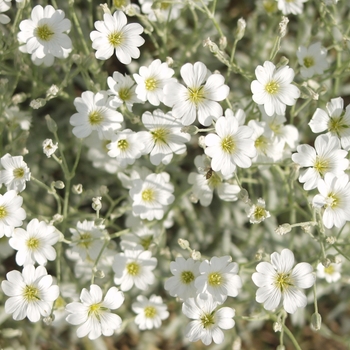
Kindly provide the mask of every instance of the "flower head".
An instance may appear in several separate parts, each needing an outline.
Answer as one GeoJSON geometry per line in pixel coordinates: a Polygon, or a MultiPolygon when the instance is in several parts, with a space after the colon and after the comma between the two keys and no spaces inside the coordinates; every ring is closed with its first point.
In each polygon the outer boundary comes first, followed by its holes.
{"type": "Polygon", "coordinates": [[[256,294],[256,302],[263,303],[266,310],[273,310],[277,308],[282,300],[284,309],[291,314],[295,312],[299,306],[301,308],[307,306],[307,299],[305,295],[300,289],[310,288],[315,283],[315,275],[312,273],[313,269],[311,265],[306,262],[300,263],[293,267],[294,263],[294,253],[288,249],[283,249],[281,254],[274,252],[271,256],[271,263],[267,262],[262,262],[258,264],[256,268],[257,272],[252,275],[253,282],[259,287],[256,294]]]}
{"type": "Polygon", "coordinates": [[[123,116],[109,106],[109,98],[106,92],[102,91],[95,94],[90,91],[84,91],[80,97],[75,98],[74,104],[78,112],[72,115],[70,119],[70,124],[74,126],[72,131],[75,136],[79,138],[84,138],[90,135],[93,131],[97,131],[101,139],[108,135],[109,130],[116,130],[120,128],[123,121],[123,116]]]}
{"type": "Polygon", "coordinates": [[[183,303],[182,310],[183,312],[188,318],[193,319],[185,328],[186,337],[192,342],[200,340],[206,345],[210,345],[212,341],[217,344],[221,344],[224,340],[224,334],[221,329],[230,329],[234,327],[235,323],[233,319],[236,310],[228,307],[224,307],[217,310],[218,302],[213,300],[213,298],[209,295],[205,297],[200,295],[195,298],[189,298],[183,303]]]}
{"type": "Polygon", "coordinates": [[[111,311],[120,307],[124,301],[124,294],[115,287],[111,287],[107,292],[104,298],[101,289],[98,285],[92,284],[89,291],[84,288],[81,293],[80,298],[81,302],[74,302],[66,305],[66,309],[69,313],[66,319],[70,324],[81,326],[77,329],[77,336],[80,338],[87,335],[91,340],[96,339],[102,335],[107,336],[113,335],[114,331],[121,327],[122,321],[118,315],[112,313],[111,311]]]}
{"type": "Polygon", "coordinates": [[[326,69],[327,69],[329,65],[326,59],[327,57],[327,50],[323,47],[322,47],[320,42],[316,42],[307,48],[303,46],[299,46],[297,53],[298,61],[301,66],[301,73],[302,77],[306,78],[310,78],[317,74],[323,74],[326,69]]]}
{"type": "Polygon", "coordinates": [[[95,55],[97,59],[106,60],[112,56],[115,50],[116,56],[121,63],[126,64],[130,64],[132,58],[137,59],[140,55],[139,47],[146,41],[139,35],[143,32],[143,28],[140,24],[136,23],[127,24],[127,19],[125,14],[121,11],[117,11],[112,15],[106,12],[103,17],[103,21],[95,21],[95,28],[98,30],[90,32],[90,37],[92,41],[92,46],[96,51],[95,55]]]}
{"type": "Polygon", "coordinates": [[[26,181],[29,181],[31,175],[30,170],[27,165],[23,160],[23,156],[12,156],[9,154],[5,154],[1,159],[1,165],[4,170],[0,170],[0,183],[4,183],[8,190],[14,190],[18,192],[23,191],[26,187],[26,181]]]}
{"type": "Polygon", "coordinates": [[[140,330],[151,329],[160,327],[163,320],[169,317],[169,312],[167,311],[167,307],[160,296],[152,295],[149,299],[141,295],[137,296],[137,301],[132,304],[132,309],[137,315],[135,319],[135,322],[138,326],[140,330]]]}
{"type": "Polygon", "coordinates": [[[33,264],[36,262],[41,265],[46,265],[47,260],[52,261],[56,259],[56,250],[52,247],[59,239],[59,234],[55,227],[37,219],[32,219],[28,224],[26,230],[19,228],[15,229],[12,236],[9,241],[10,246],[18,251],[16,255],[16,262],[19,266],[33,264]]]}
{"type": "Polygon", "coordinates": [[[1,287],[5,294],[10,297],[5,303],[5,312],[13,315],[13,320],[23,320],[26,316],[31,322],[35,322],[39,321],[41,315],[45,317],[49,316],[51,312],[53,303],[59,297],[59,287],[56,285],[52,285],[53,280],[51,276],[47,274],[46,270],[42,265],[36,268],[32,265],[28,265],[23,268],[22,273],[14,270],[9,272],[6,276],[7,280],[1,282],[1,287]]]}
{"type": "Polygon", "coordinates": [[[291,84],[294,77],[294,70],[288,66],[284,66],[277,69],[272,62],[265,61],[263,66],[258,66],[255,71],[257,79],[251,83],[251,88],[254,102],[260,105],[264,105],[264,108],[267,115],[271,116],[275,113],[282,115],[285,111],[287,105],[291,106],[295,104],[296,100],[300,95],[300,90],[295,86],[291,84]]]}
{"type": "Polygon", "coordinates": [[[205,126],[209,126],[212,122],[221,116],[223,112],[222,108],[218,102],[223,100],[229,95],[229,87],[224,84],[224,77],[220,74],[212,74],[202,62],[197,62],[193,65],[188,63],[181,67],[180,74],[186,84],[186,87],[176,82],[171,82],[165,85],[164,90],[164,104],[172,108],[173,117],[181,119],[182,125],[189,125],[193,123],[198,115],[198,122],[205,126]]]}
{"type": "Polygon", "coordinates": [[[51,5],[47,5],[44,9],[41,5],[37,5],[32,10],[30,19],[25,20],[20,23],[20,31],[18,34],[18,39],[20,43],[24,44],[20,49],[24,52],[32,54],[32,60],[39,59],[42,63],[47,56],[50,62],[45,62],[53,64],[54,57],[61,58],[65,58],[72,49],[72,43],[68,35],[64,33],[69,31],[71,27],[71,21],[65,18],[65,13],[61,10],[55,10],[51,5]]]}

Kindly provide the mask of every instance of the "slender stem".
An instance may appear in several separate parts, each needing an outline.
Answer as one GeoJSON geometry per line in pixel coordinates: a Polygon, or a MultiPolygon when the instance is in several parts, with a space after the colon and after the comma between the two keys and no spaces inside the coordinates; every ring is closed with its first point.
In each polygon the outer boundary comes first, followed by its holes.
{"type": "Polygon", "coordinates": [[[284,331],[288,336],[297,350],[302,350],[297,341],[292,333],[284,323],[283,325],[283,329],[284,331]]]}

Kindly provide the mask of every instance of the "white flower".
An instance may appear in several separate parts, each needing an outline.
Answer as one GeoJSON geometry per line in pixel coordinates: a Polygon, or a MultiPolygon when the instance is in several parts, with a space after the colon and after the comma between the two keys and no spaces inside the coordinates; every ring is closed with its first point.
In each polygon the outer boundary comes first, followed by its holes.
{"type": "Polygon", "coordinates": [[[220,171],[216,173],[210,166],[210,161],[208,161],[209,158],[205,155],[197,155],[194,161],[199,173],[189,173],[188,180],[189,184],[192,184],[192,193],[195,198],[200,201],[201,206],[208,206],[211,204],[214,190],[216,190],[218,195],[221,200],[226,201],[235,201],[238,199],[237,195],[240,191],[240,186],[223,181],[227,180],[233,176],[231,175],[223,177],[220,171]]]}
{"type": "Polygon", "coordinates": [[[148,100],[152,105],[157,106],[163,101],[163,89],[166,84],[172,82],[177,81],[172,77],[174,74],[174,70],[168,67],[168,64],[164,62],[162,63],[159,59],[155,59],[148,67],[144,66],[140,67],[139,74],[132,74],[137,84],[136,91],[137,96],[140,100],[144,101],[148,100]]]}
{"type": "Polygon", "coordinates": [[[55,145],[52,140],[53,139],[47,139],[42,142],[43,150],[43,151],[48,158],[49,158],[54,154],[58,147],[58,143],[56,141],[55,145]]]}
{"type": "Polygon", "coordinates": [[[2,14],[4,12],[8,11],[11,7],[11,3],[12,2],[8,3],[8,0],[0,0],[0,23],[3,24],[8,24],[10,22],[10,18],[6,15],[2,14]]]}
{"type": "Polygon", "coordinates": [[[264,199],[260,198],[259,198],[256,205],[254,204],[252,205],[246,210],[248,218],[250,219],[250,223],[256,224],[261,222],[270,217],[270,213],[265,208],[265,203],[264,199]]]}
{"type": "Polygon", "coordinates": [[[315,275],[312,273],[313,269],[311,265],[305,262],[299,263],[293,268],[294,262],[294,253],[288,249],[283,249],[280,255],[276,252],[271,254],[271,263],[267,262],[262,262],[258,264],[256,268],[257,272],[252,275],[253,282],[259,287],[256,294],[256,302],[263,303],[266,310],[273,310],[277,308],[282,300],[284,309],[291,314],[295,312],[299,306],[301,309],[307,305],[307,299],[305,295],[300,289],[310,288],[315,283],[315,275]]]}
{"type": "Polygon", "coordinates": [[[76,228],[71,228],[69,229],[72,234],[71,242],[72,250],[73,252],[77,252],[83,260],[89,258],[95,260],[99,254],[101,250],[104,243],[104,239],[105,233],[103,230],[105,226],[95,226],[94,221],[89,221],[85,220],[82,222],[78,221],[76,228]]]}
{"type": "Polygon", "coordinates": [[[232,175],[235,171],[237,166],[244,168],[249,168],[253,161],[250,159],[256,155],[256,150],[254,146],[254,142],[251,138],[253,131],[249,126],[239,126],[238,121],[234,116],[225,116],[218,119],[215,125],[216,134],[208,134],[205,138],[205,143],[207,147],[205,150],[205,154],[212,158],[211,167],[214,171],[222,171],[223,176],[232,175]]]}
{"type": "Polygon", "coordinates": [[[296,15],[298,14],[302,14],[303,10],[303,3],[307,1],[308,0],[277,0],[278,2],[278,9],[281,10],[284,15],[292,14],[296,15]]]}
{"type": "Polygon", "coordinates": [[[127,291],[131,289],[134,284],[138,289],[145,290],[147,289],[149,285],[153,284],[155,279],[153,271],[157,264],[157,260],[148,249],[144,251],[135,249],[131,250],[126,249],[123,253],[116,254],[113,264],[113,270],[115,274],[114,281],[118,286],[119,284],[122,291],[127,291]]]}
{"type": "Polygon", "coordinates": [[[140,223],[140,224],[132,228],[132,232],[121,236],[121,240],[120,245],[123,250],[136,248],[140,249],[145,250],[149,249],[151,244],[153,243],[155,238],[159,237],[161,233],[161,229],[155,226],[149,227],[140,223]]]}
{"type": "Polygon", "coordinates": [[[10,297],[5,303],[5,312],[9,314],[13,314],[13,319],[18,321],[23,320],[26,316],[31,322],[35,322],[39,321],[41,315],[47,318],[51,313],[53,302],[59,297],[59,289],[57,285],[52,285],[53,280],[52,276],[48,275],[46,270],[42,265],[36,268],[32,265],[28,265],[23,268],[22,273],[14,270],[9,272],[6,276],[7,280],[2,281],[1,286],[2,289],[5,294],[10,297]]]}
{"type": "Polygon", "coordinates": [[[329,134],[336,136],[340,139],[342,148],[348,151],[350,150],[350,105],[347,106],[344,114],[343,108],[344,110],[344,102],[342,98],[338,97],[328,102],[326,106],[327,112],[322,109],[318,108],[313,115],[309,125],[311,129],[314,133],[319,133],[328,130],[329,134]]]}
{"type": "MultiPolygon", "coordinates": [[[[12,106],[10,107],[5,109],[3,116],[7,119],[6,124],[7,122],[12,129],[13,126],[13,128],[18,126],[23,130],[28,130],[30,129],[32,117],[29,112],[25,111],[21,111],[18,106],[12,106]]],[[[14,100],[15,96],[13,96],[14,100]]]]}
{"type": "Polygon", "coordinates": [[[235,323],[233,319],[235,315],[235,310],[228,307],[224,307],[218,310],[216,310],[218,302],[213,300],[210,295],[205,298],[201,298],[199,295],[197,298],[189,298],[183,303],[182,310],[183,312],[188,318],[193,319],[185,328],[186,337],[192,342],[200,340],[206,345],[210,345],[212,341],[217,344],[221,344],[224,340],[224,334],[221,329],[230,329],[234,327],[235,323]]]}
{"type": "Polygon", "coordinates": [[[87,335],[91,340],[96,339],[102,335],[107,336],[113,335],[115,330],[119,329],[121,327],[122,321],[118,315],[112,313],[111,311],[120,307],[124,301],[124,294],[115,287],[111,287],[107,292],[104,298],[101,289],[98,285],[92,284],[89,291],[83,287],[80,297],[81,302],[73,302],[66,305],[66,310],[70,313],[66,319],[70,324],[77,325],[81,325],[77,330],[77,336],[81,338],[87,335]]]}
{"type": "Polygon", "coordinates": [[[140,135],[140,139],[145,145],[144,154],[150,154],[150,160],[153,165],[159,165],[160,163],[169,164],[173,157],[173,153],[177,154],[181,154],[185,153],[186,149],[185,143],[190,141],[191,135],[181,131],[183,125],[173,117],[171,112],[164,114],[163,110],[157,109],[153,113],[153,114],[147,111],[142,116],[142,121],[144,125],[149,131],[142,131],[138,133],[140,135]]]}
{"type": "Polygon", "coordinates": [[[80,97],[75,98],[74,104],[78,112],[72,115],[70,119],[70,124],[74,126],[72,131],[75,136],[79,138],[84,138],[90,135],[95,130],[97,131],[101,139],[105,137],[109,130],[116,130],[120,128],[123,121],[123,116],[118,112],[110,108],[109,105],[108,96],[106,92],[102,91],[95,94],[90,91],[84,91],[80,97]]]}
{"type": "Polygon", "coordinates": [[[324,279],[329,283],[333,283],[338,281],[341,277],[341,272],[340,274],[342,264],[340,263],[334,264],[336,263],[331,263],[330,265],[326,267],[321,263],[320,262],[317,266],[317,277],[324,279]]]}
{"type": "Polygon", "coordinates": [[[340,141],[337,137],[326,135],[319,135],[315,141],[315,148],[314,148],[307,144],[299,145],[297,148],[297,153],[292,154],[292,160],[302,167],[307,167],[307,169],[301,170],[301,173],[298,180],[305,185],[302,187],[306,190],[310,190],[316,188],[318,184],[318,180],[322,178],[328,172],[330,172],[337,176],[342,175],[349,165],[349,161],[346,157],[348,152],[341,149],[340,141]]]}
{"type": "Polygon", "coordinates": [[[149,21],[160,21],[160,22],[173,20],[179,18],[181,9],[184,5],[179,3],[171,3],[167,1],[163,1],[157,2],[156,7],[153,0],[141,0],[138,2],[142,5],[141,8],[143,13],[148,15],[149,21]]]}
{"type": "Polygon", "coordinates": [[[255,163],[269,163],[278,161],[282,158],[283,152],[284,142],[282,141],[278,142],[276,138],[273,138],[273,133],[266,122],[262,121],[250,120],[247,125],[254,131],[251,137],[254,141],[254,145],[257,152],[256,156],[251,160],[255,163]]]}
{"type": "Polygon", "coordinates": [[[213,256],[210,261],[205,260],[199,265],[200,276],[196,277],[195,284],[198,293],[210,294],[214,300],[218,301],[220,304],[224,302],[228,296],[236,297],[238,294],[238,290],[242,287],[242,283],[241,279],[238,275],[238,264],[232,261],[230,256],[217,257],[213,256]]]}
{"type": "Polygon", "coordinates": [[[185,259],[182,257],[177,257],[176,260],[170,263],[170,271],[174,276],[168,278],[165,282],[164,288],[168,291],[171,296],[178,297],[184,300],[196,297],[197,293],[196,288],[194,284],[196,278],[200,275],[199,269],[200,261],[196,261],[191,258],[185,259]]]}
{"type": "Polygon", "coordinates": [[[169,318],[169,312],[167,311],[167,307],[160,296],[152,295],[149,300],[145,297],[141,295],[137,296],[137,301],[132,304],[132,309],[137,315],[135,318],[135,322],[138,326],[140,330],[144,330],[149,329],[158,328],[161,326],[162,320],[169,318]]]}
{"type": "Polygon", "coordinates": [[[59,234],[55,227],[37,219],[32,219],[27,225],[26,230],[19,228],[14,229],[13,234],[9,241],[10,246],[14,249],[18,251],[16,255],[16,263],[20,266],[24,265],[24,266],[37,263],[40,265],[46,265],[47,260],[52,261],[56,259],[56,250],[52,247],[59,239],[59,234]]]}
{"type": "Polygon", "coordinates": [[[327,50],[323,47],[322,47],[320,42],[316,42],[308,47],[301,46],[298,48],[297,55],[298,61],[301,66],[301,73],[302,77],[306,78],[310,78],[315,75],[323,74],[325,70],[329,67],[329,65],[326,59],[327,55],[327,50]]]}
{"type": "Polygon", "coordinates": [[[4,234],[9,237],[12,235],[13,229],[14,227],[18,227],[22,225],[23,221],[26,217],[26,211],[21,207],[23,202],[23,198],[17,195],[16,191],[11,190],[2,195],[0,193],[0,239],[4,234]]]}
{"type": "Polygon", "coordinates": [[[264,108],[259,106],[259,108],[262,114],[262,118],[267,124],[273,133],[272,138],[278,142],[276,143],[281,143],[281,147],[284,148],[286,144],[290,149],[294,150],[298,143],[299,137],[299,133],[297,128],[293,125],[285,125],[286,117],[282,115],[275,114],[269,117],[265,112],[264,108]]]}
{"type": "Polygon", "coordinates": [[[284,66],[277,69],[273,63],[268,61],[265,61],[263,66],[258,66],[255,71],[256,79],[251,84],[251,88],[253,95],[252,97],[255,102],[260,105],[264,105],[265,112],[269,116],[273,116],[274,113],[282,115],[286,109],[286,105],[291,106],[295,104],[296,100],[300,95],[300,90],[295,86],[291,84],[294,77],[294,70],[288,66],[284,66]]]}
{"type": "Polygon", "coordinates": [[[0,170],[0,183],[4,183],[8,190],[14,190],[18,192],[23,191],[26,187],[26,181],[30,181],[30,177],[31,175],[30,170],[27,165],[23,160],[23,156],[12,156],[7,153],[1,159],[1,165],[4,170],[0,170]]]}
{"type": "Polygon", "coordinates": [[[325,208],[323,215],[323,222],[326,228],[330,229],[334,226],[341,228],[345,225],[346,221],[350,221],[350,187],[349,178],[347,174],[337,176],[331,173],[326,173],[323,179],[319,179],[317,188],[320,194],[316,195],[313,199],[313,206],[322,208],[323,207],[325,208]]]}
{"type": "Polygon", "coordinates": [[[137,133],[129,129],[124,130],[117,133],[119,134],[113,134],[111,138],[111,143],[107,144],[108,154],[111,157],[116,158],[120,167],[124,168],[128,165],[134,164],[135,160],[141,157],[143,151],[145,147],[144,143],[140,141],[140,133],[137,133]]]}
{"type": "Polygon", "coordinates": [[[87,157],[93,164],[94,167],[98,169],[104,170],[114,175],[120,168],[120,164],[115,158],[111,158],[108,154],[109,149],[107,148],[107,144],[109,144],[111,139],[114,132],[113,131],[104,133],[105,139],[100,139],[97,133],[91,133],[84,141],[88,148],[87,157]]]}
{"type": "Polygon", "coordinates": [[[131,113],[134,102],[135,103],[139,103],[141,102],[136,95],[135,91],[136,87],[134,80],[127,74],[123,75],[118,72],[114,72],[112,77],[107,77],[107,83],[110,89],[108,93],[112,95],[112,97],[109,101],[111,107],[115,109],[122,106],[124,102],[127,108],[131,113]]]}
{"type": "Polygon", "coordinates": [[[164,88],[164,104],[172,108],[173,117],[181,119],[182,125],[189,125],[193,123],[198,115],[198,122],[207,127],[215,120],[221,116],[223,112],[222,108],[218,102],[223,100],[229,95],[229,87],[224,84],[224,77],[220,74],[212,74],[202,62],[196,62],[194,65],[187,63],[181,67],[180,73],[187,86],[186,87],[177,82],[168,83],[164,88]]]}
{"type": "Polygon", "coordinates": [[[132,58],[136,59],[139,58],[140,54],[138,47],[142,45],[146,41],[139,35],[143,32],[143,28],[140,24],[136,23],[127,24],[127,19],[125,15],[122,11],[116,11],[113,15],[105,13],[103,17],[104,21],[95,21],[95,28],[98,30],[90,32],[90,37],[92,41],[92,46],[96,51],[95,55],[97,59],[106,60],[112,56],[115,50],[116,56],[121,63],[126,64],[130,64],[132,58]]]}
{"type": "Polygon", "coordinates": [[[146,176],[145,180],[139,179],[135,179],[129,193],[133,201],[132,208],[134,216],[139,216],[143,219],[151,220],[155,219],[160,220],[164,217],[164,211],[175,199],[173,195],[174,187],[170,182],[170,177],[168,173],[163,172],[158,174],[153,173],[146,176]]]}
{"type": "Polygon", "coordinates": [[[61,10],[56,10],[50,5],[46,5],[44,9],[41,5],[37,5],[32,10],[30,19],[22,21],[19,26],[21,31],[18,34],[18,39],[20,43],[25,43],[22,47],[22,51],[35,55],[34,57],[40,60],[44,60],[47,55],[53,61],[53,57],[64,58],[66,54],[70,52],[72,48],[72,43],[68,35],[64,33],[69,31],[71,27],[71,21],[65,18],[65,13],[61,10]]]}

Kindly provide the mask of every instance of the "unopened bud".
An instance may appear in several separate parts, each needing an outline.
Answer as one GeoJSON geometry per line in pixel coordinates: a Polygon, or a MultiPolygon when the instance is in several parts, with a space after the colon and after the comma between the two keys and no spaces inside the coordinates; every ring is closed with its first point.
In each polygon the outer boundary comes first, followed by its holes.
{"type": "Polygon", "coordinates": [[[165,61],[170,68],[174,63],[173,58],[168,56],[167,56],[165,61]]]}
{"type": "Polygon", "coordinates": [[[95,211],[99,211],[102,207],[102,205],[101,201],[102,197],[95,197],[93,198],[92,199],[92,207],[95,211]]]}
{"type": "Polygon", "coordinates": [[[94,276],[98,278],[103,278],[105,277],[105,273],[101,270],[95,270],[94,272],[94,276]]]}
{"type": "Polygon", "coordinates": [[[280,225],[275,229],[275,233],[277,233],[279,235],[283,235],[291,231],[292,228],[290,224],[286,223],[281,225],[280,225]]]}
{"type": "Polygon", "coordinates": [[[241,188],[241,190],[238,195],[238,196],[244,203],[248,203],[249,201],[249,194],[247,190],[243,188],[241,188]]]}
{"type": "Polygon", "coordinates": [[[196,135],[198,132],[198,127],[197,127],[193,125],[188,125],[190,126],[184,126],[181,128],[181,132],[188,133],[191,135],[196,135]]]}
{"type": "Polygon", "coordinates": [[[201,258],[201,253],[198,251],[193,250],[191,253],[191,255],[192,259],[196,260],[200,260],[201,258]]]}
{"type": "Polygon", "coordinates": [[[320,330],[322,323],[322,318],[320,314],[316,312],[317,313],[313,313],[311,317],[311,327],[316,331],[320,330]]]}
{"type": "Polygon", "coordinates": [[[334,244],[336,241],[336,237],[332,236],[330,236],[326,238],[327,243],[332,244],[334,244]]]}
{"type": "Polygon", "coordinates": [[[72,192],[75,194],[81,194],[83,192],[83,188],[82,184],[76,184],[78,185],[73,185],[72,188],[72,192]]]}
{"type": "Polygon", "coordinates": [[[186,240],[180,238],[179,240],[178,238],[178,243],[181,248],[184,249],[188,249],[189,247],[189,242],[186,240]]]}
{"type": "Polygon", "coordinates": [[[282,38],[286,35],[287,29],[287,27],[289,20],[287,17],[283,16],[282,15],[282,20],[279,24],[280,30],[280,37],[282,38]]]}
{"type": "Polygon", "coordinates": [[[60,181],[55,181],[53,184],[53,186],[57,189],[61,189],[65,188],[65,184],[61,181],[59,180],[60,181]]]}
{"type": "Polygon", "coordinates": [[[30,102],[30,107],[33,109],[38,109],[42,107],[46,104],[46,99],[40,98],[33,100],[30,102]]]}
{"type": "Polygon", "coordinates": [[[240,18],[237,23],[236,35],[236,39],[237,41],[242,39],[244,35],[246,26],[246,21],[242,18],[240,18]]]}
{"type": "Polygon", "coordinates": [[[220,50],[225,50],[227,46],[227,39],[224,35],[223,37],[220,37],[219,44],[220,50]]]}
{"type": "Polygon", "coordinates": [[[102,8],[105,14],[111,14],[110,8],[109,10],[107,3],[106,5],[106,3],[104,4],[100,4],[100,5],[102,8]]]}
{"type": "Polygon", "coordinates": [[[46,115],[45,118],[47,125],[49,131],[53,133],[55,133],[57,130],[57,125],[55,121],[49,116],[51,115],[46,115]]]}
{"type": "Polygon", "coordinates": [[[54,315],[50,316],[43,318],[43,322],[47,325],[49,326],[53,324],[52,323],[54,320],[54,315]]]}
{"type": "Polygon", "coordinates": [[[201,148],[205,149],[206,148],[205,141],[205,136],[200,136],[198,140],[198,144],[201,148]]]}
{"type": "Polygon", "coordinates": [[[273,328],[274,332],[281,332],[282,328],[282,324],[279,322],[274,322],[273,324],[273,328]]]}

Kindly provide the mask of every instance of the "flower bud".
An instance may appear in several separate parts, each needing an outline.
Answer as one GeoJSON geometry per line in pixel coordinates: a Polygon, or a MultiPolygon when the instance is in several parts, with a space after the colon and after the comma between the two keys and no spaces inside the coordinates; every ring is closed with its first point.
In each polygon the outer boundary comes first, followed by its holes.
{"type": "Polygon", "coordinates": [[[246,26],[246,21],[242,18],[240,18],[237,23],[236,35],[236,39],[237,41],[242,39],[244,35],[246,26]]]}
{"type": "Polygon", "coordinates": [[[275,229],[275,233],[277,233],[279,235],[283,235],[291,231],[292,228],[290,224],[286,223],[281,225],[280,225],[275,229]]]}
{"type": "Polygon", "coordinates": [[[55,181],[53,184],[53,186],[57,189],[61,189],[65,188],[65,184],[61,181],[59,180],[60,181],[55,181]]]}
{"type": "Polygon", "coordinates": [[[178,238],[178,243],[181,248],[184,249],[188,249],[189,247],[189,242],[186,240],[180,238],[179,240],[178,238]]]}
{"type": "Polygon", "coordinates": [[[72,192],[75,194],[81,194],[83,191],[83,185],[81,184],[76,184],[78,185],[73,185],[72,188],[72,192]]]}
{"type": "Polygon", "coordinates": [[[322,323],[322,318],[320,314],[316,312],[317,313],[313,313],[311,317],[311,327],[316,331],[320,330],[322,323]]]}
{"type": "Polygon", "coordinates": [[[45,118],[47,125],[49,131],[53,133],[55,133],[57,130],[57,125],[55,121],[49,116],[51,115],[46,115],[45,118]]]}
{"type": "Polygon", "coordinates": [[[92,199],[92,207],[95,211],[99,211],[102,207],[102,205],[101,201],[102,197],[95,197],[93,198],[92,199]]]}
{"type": "Polygon", "coordinates": [[[200,260],[201,258],[201,253],[198,251],[193,250],[191,253],[191,257],[195,260],[200,260]]]}

